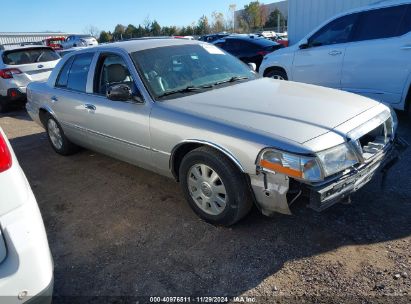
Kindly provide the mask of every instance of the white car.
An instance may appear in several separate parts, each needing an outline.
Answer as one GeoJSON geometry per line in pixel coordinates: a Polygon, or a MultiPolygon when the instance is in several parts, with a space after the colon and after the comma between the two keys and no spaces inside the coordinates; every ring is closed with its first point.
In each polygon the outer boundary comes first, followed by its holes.
{"type": "Polygon", "coordinates": [[[89,35],[71,35],[66,38],[66,39],[62,44],[63,48],[66,49],[74,47],[86,47],[99,45],[96,38],[89,35]]]}
{"type": "Polygon", "coordinates": [[[26,101],[26,88],[29,83],[33,81],[46,81],[59,60],[61,58],[52,48],[43,46],[28,45],[23,47],[17,46],[0,50],[0,112],[2,112],[11,106],[18,105],[24,105],[26,101]]]}
{"type": "Polygon", "coordinates": [[[0,230],[0,293],[1,303],[23,303],[32,301],[36,303],[50,303],[53,287],[53,263],[42,218],[35,198],[28,182],[4,133],[0,128],[0,230]]]}
{"type": "Polygon", "coordinates": [[[279,50],[265,57],[259,71],[263,76],[308,83],[344,90],[363,95],[388,104],[399,110],[407,110],[411,116],[411,4],[411,0],[390,0],[351,11],[335,17],[320,26],[295,45],[291,47],[279,50]]]}

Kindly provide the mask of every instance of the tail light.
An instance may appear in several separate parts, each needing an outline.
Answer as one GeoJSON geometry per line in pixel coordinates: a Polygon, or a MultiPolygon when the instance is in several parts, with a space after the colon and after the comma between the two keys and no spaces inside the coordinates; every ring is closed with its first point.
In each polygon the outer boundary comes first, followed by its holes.
{"type": "Polygon", "coordinates": [[[4,69],[1,69],[0,72],[0,77],[4,79],[9,79],[13,78],[13,75],[20,74],[22,73],[19,69],[15,68],[8,68],[4,69]]]}
{"type": "Polygon", "coordinates": [[[9,169],[11,167],[12,163],[12,159],[10,151],[2,134],[1,132],[0,134],[0,173],[5,171],[9,169]]]}

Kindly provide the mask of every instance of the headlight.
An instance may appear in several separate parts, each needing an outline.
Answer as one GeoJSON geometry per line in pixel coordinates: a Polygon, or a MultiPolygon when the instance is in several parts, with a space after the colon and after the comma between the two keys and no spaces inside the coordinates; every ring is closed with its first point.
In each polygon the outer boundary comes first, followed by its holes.
{"type": "Polygon", "coordinates": [[[321,152],[317,153],[317,157],[311,157],[298,155],[273,149],[268,149],[263,152],[260,157],[258,163],[261,168],[271,171],[281,173],[294,178],[310,182],[315,182],[322,181],[324,178],[342,171],[360,162],[353,148],[347,143],[343,144],[321,152]]]}
{"type": "Polygon", "coordinates": [[[309,157],[288,153],[282,151],[271,149],[266,149],[261,155],[259,161],[259,166],[265,169],[276,172],[285,174],[285,175],[299,179],[304,180],[311,182],[321,181],[323,178],[322,174],[321,169],[316,158],[314,157],[309,157]]]}
{"type": "Polygon", "coordinates": [[[358,163],[359,162],[358,158],[353,149],[346,142],[345,144],[340,145],[324,151],[317,153],[317,155],[322,165],[324,172],[324,176],[329,176],[342,171],[358,163]]]}

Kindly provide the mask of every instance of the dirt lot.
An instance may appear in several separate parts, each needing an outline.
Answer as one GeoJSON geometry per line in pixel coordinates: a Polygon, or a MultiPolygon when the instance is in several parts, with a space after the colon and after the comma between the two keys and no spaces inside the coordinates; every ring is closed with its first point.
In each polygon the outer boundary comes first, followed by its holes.
{"type": "MultiPolygon", "coordinates": [[[[185,202],[178,184],[169,179],[87,150],[66,158],[58,155],[52,150],[42,129],[29,119],[26,113],[22,111],[0,116],[0,124],[8,136],[37,198],[44,219],[55,264],[55,303],[75,301],[65,296],[96,296],[97,302],[104,302],[99,296],[236,296],[245,295],[255,297],[256,302],[275,301],[285,302],[305,300],[309,302],[374,302],[378,300],[395,303],[411,301],[411,159],[411,149],[407,150],[403,158],[390,172],[384,189],[380,189],[380,180],[376,179],[355,195],[352,205],[338,205],[320,214],[305,208],[302,201],[292,217],[279,215],[273,218],[266,218],[254,210],[250,216],[230,229],[212,226],[198,219],[185,202]]],[[[411,143],[411,124],[401,117],[400,134],[411,143]]],[[[76,298],[88,302],[91,298],[76,298]]]]}

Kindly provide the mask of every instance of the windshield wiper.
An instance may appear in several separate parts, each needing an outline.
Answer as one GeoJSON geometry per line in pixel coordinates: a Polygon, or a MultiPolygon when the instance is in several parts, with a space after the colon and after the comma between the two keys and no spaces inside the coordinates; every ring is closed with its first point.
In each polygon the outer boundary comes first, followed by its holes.
{"type": "Polygon", "coordinates": [[[250,77],[242,76],[234,76],[230,78],[225,80],[214,83],[213,86],[220,85],[222,84],[235,82],[243,80],[248,80],[249,78],[250,77]]]}
{"type": "Polygon", "coordinates": [[[176,94],[180,94],[193,92],[200,91],[204,89],[212,88],[212,85],[206,85],[204,86],[188,86],[182,89],[169,91],[165,92],[162,94],[158,96],[158,98],[162,98],[168,96],[176,94]]]}

